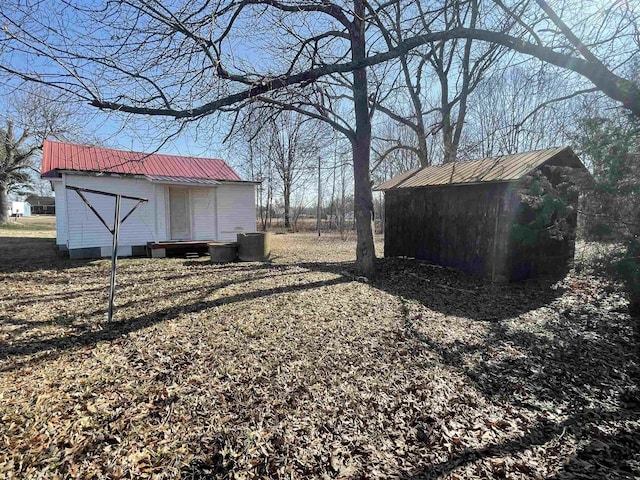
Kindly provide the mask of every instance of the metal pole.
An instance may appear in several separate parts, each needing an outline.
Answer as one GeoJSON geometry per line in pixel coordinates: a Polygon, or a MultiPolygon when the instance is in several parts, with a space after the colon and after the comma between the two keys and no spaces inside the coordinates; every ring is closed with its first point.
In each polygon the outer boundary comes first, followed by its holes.
{"type": "Polygon", "coordinates": [[[317,232],[319,238],[321,235],[321,158],[319,155],[318,160],[318,189],[317,212],[317,232]]]}
{"type": "Polygon", "coordinates": [[[112,233],[113,238],[112,245],[111,270],[111,274],[109,295],[108,318],[108,322],[111,322],[113,314],[113,310],[115,287],[116,276],[117,256],[118,238],[120,223],[120,213],[121,195],[116,195],[115,213],[114,220],[114,225],[112,233]]]}

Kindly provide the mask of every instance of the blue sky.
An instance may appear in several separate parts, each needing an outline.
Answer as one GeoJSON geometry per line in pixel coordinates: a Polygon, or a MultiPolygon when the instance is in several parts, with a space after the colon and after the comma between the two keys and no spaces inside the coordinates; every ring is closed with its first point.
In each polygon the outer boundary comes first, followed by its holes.
{"type": "MultiPolygon", "coordinates": [[[[223,120],[206,119],[190,125],[176,134],[181,125],[174,120],[166,118],[125,115],[101,111],[75,99],[70,107],[76,112],[77,133],[72,138],[79,143],[97,143],[108,147],[139,151],[158,151],[171,154],[227,158],[228,147],[221,142],[228,131],[228,124],[223,120]]],[[[4,25],[16,29],[18,25],[32,26],[31,31],[43,39],[50,38],[59,45],[67,44],[71,50],[78,48],[81,53],[91,56],[92,47],[101,43],[108,45],[111,32],[102,30],[98,25],[87,22],[82,13],[55,1],[45,1],[34,5],[32,10],[10,3],[3,6],[4,25]],[[15,27],[10,24],[15,20],[15,27]]],[[[76,60],[56,62],[34,53],[25,54],[19,44],[17,49],[1,51],[4,45],[0,42],[0,54],[3,62],[16,69],[62,85],[69,85],[70,71],[59,65],[64,63],[72,69],[79,65],[78,83],[98,84],[102,81],[99,71],[93,69],[99,66],[76,60]]],[[[17,79],[4,76],[0,80],[0,118],[4,117],[15,96],[25,89],[17,79]]],[[[108,95],[113,87],[107,80],[97,89],[108,95]]],[[[77,4],[86,7],[91,5],[100,6],[102,1],[87,0],[77,4]]],[[[235,47],[236,52],[243,56],[247,55],[247,49],[235,47]]],[[[134,89],[142,87],[133,82],[127,88],[134,89]]],[[[46,53],[51,47],[46,44],[41,49],[46,53]]],[[[121,83],[114,88],[119,89],[125,88],[121,83]]],[[[55,49],[48,53],[59,56],[55,49]]],[[[175,93],[167,89],[168,95],[175,93]]]]}

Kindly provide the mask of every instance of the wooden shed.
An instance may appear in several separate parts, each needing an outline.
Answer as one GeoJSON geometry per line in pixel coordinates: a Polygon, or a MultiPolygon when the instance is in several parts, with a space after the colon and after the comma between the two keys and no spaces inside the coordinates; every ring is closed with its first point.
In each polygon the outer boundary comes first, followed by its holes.
{"type": "Polygon", "coordinates": [[[459,162],[413,169],[379,185],[374,190],[385,191],[385,257],[400,256],[426,260],[498,282],[518,280],[541,274],[560,274],[566,272],[574,256],[578,192],[576,179],[587,174],[584,165],[569,147],[549,149],[466,162],[459,162]]]}

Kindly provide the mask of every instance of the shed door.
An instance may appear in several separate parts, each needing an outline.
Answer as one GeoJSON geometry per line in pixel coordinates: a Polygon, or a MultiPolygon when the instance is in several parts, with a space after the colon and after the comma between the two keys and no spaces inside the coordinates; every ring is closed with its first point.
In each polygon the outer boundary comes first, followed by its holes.
{"type": "Polygon", "coordinates": [[[191,227],[189,197],[189,190],[182,188],[169,188],[169,214],[170,232],[171,240],[187,240],[191,239],[191,227]]]}

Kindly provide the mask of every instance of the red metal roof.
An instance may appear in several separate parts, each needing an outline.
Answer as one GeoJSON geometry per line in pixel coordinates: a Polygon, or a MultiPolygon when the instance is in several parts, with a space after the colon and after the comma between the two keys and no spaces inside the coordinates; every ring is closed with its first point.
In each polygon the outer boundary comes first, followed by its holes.
{"type": "Polygon", "coordinates": [[[131,152],[92,146],[50,141],[46,140],[43,147],[41,176],[46,178],[59,177],[62,170],[111,173],[131,175],[142,175],[152,178],[174,179],[178,181],[188,181],[197,179],[208,180],[233,181],[243,181],[222,159],[201,158],[151,153],[131,152]]]}

